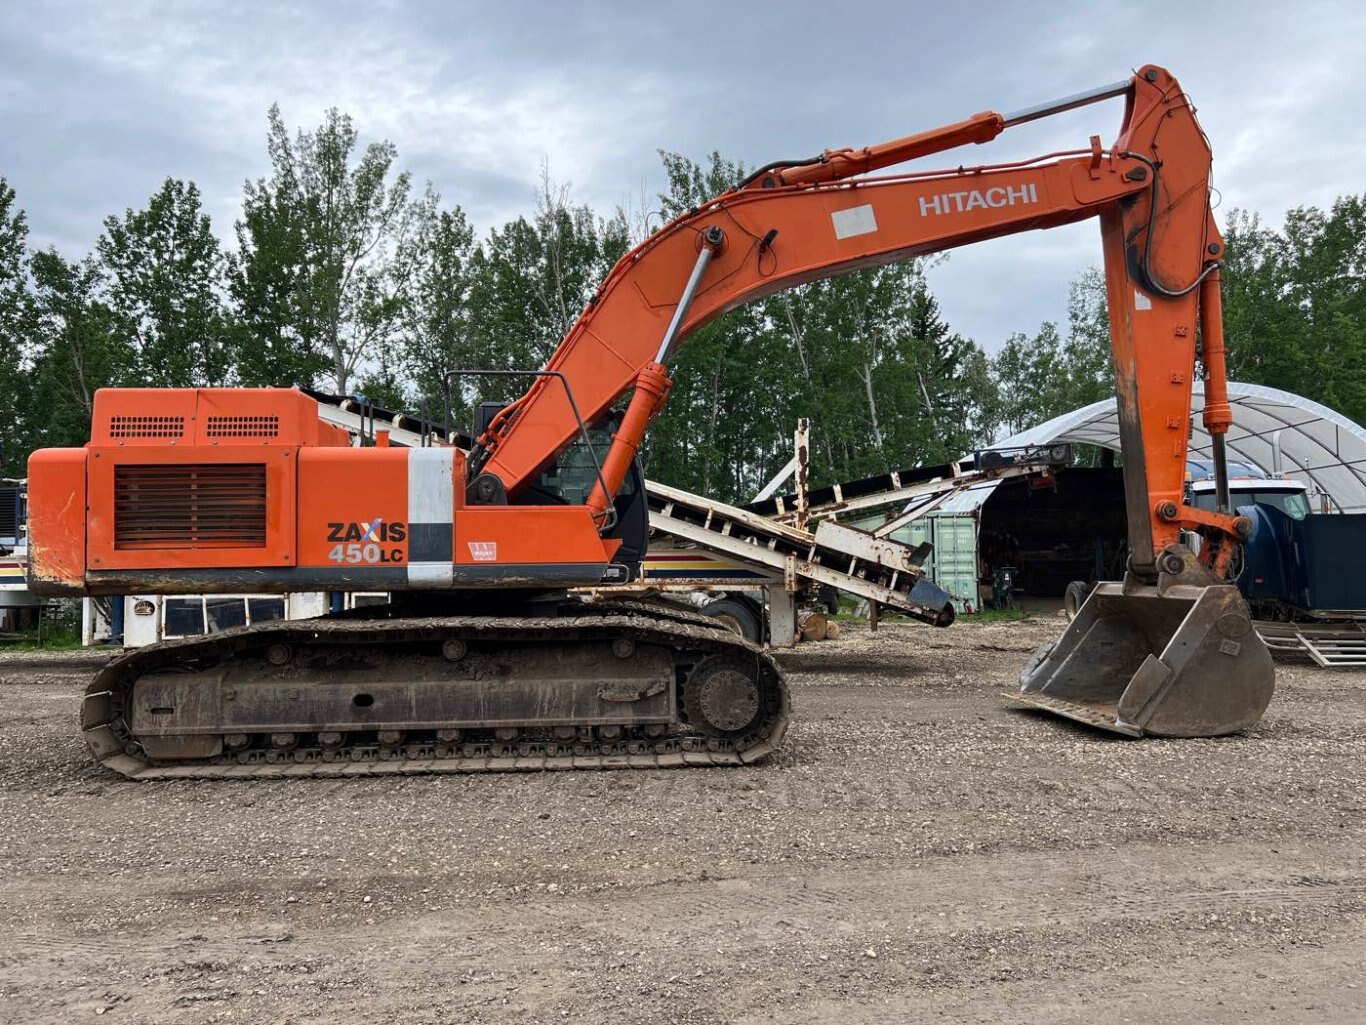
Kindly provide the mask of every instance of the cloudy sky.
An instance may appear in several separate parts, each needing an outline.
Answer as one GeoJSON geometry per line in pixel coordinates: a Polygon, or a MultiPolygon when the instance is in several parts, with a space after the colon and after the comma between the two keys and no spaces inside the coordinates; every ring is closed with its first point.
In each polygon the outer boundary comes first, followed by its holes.
{"type": "MultiPolygon", "coordinates": [[[[532,209],[541,162],[582,201],[604,211],[660,188],[658,148],[702,158],[713,149],[750,164],[897,137],[987,109],[1005,112],[1125,77],[1141,63],[1163,63],[1182,79],[1213,142],[1222,207],[1254,210],[1275,225],[1293,205],[1328,205],[1337,194],[1366,190],[1366,2],[1030,2],[926,3],[901,0],[750,2],[442,2],[438,0],[302,3],[277,0],[7,2],[0,6],[0,169],[29,215],[33,241],[79,257],[91,248],[106,214],[142,206],[167,175],[198,182],[220,235],[230,240],[244,180],[266,174],[265,111],[277,100],[290,127],[313,127],[330,105],[351,113],[366,139],[389,138],[417,180],[430,179],[447,202],[463,205],[481,231],[532,209]]],[[[1084,224],[960,249],[931,275],[949,322],[992,349],[1008,334],[1063,315],[1068,281],[1100,257],[1097,228],[1084,224]]],[[[1111,140],[1122,109],[1114,102],[1010,131],[990,147],[964,151],[963,162],[1014,158],[1083,145],[1094,131],[1111,140]]]]}

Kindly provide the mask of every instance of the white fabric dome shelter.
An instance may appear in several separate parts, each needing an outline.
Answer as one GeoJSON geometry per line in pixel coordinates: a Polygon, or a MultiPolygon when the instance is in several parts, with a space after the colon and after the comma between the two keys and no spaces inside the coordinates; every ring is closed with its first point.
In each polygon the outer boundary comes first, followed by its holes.
{"type": "MultiPolygon", "coordinates": [[[[1250,464],[1270,476],[1278,472],[1303,481],[1332,499],[1332,507],[1344,512],[1366,512],[1366,429],[1331,409],[1299,395],[1267,386],[1230,382],[1227,387],[1235,421],[1226,438],[1229,461],[1250,464]]],[[[1116,404],[1114,397],[1066,413],[1001,441],[991,447],[1002,448],[1044,444],[1055,441],[1093,444],[1120,451],[1116,404]]],[[[1210,438],[1201,421],[1204,404],[1203,383],[1197,380],[1192,394],[1193,428],[1190,446],[1191,459],[1212,459],[1210,438]]],[[[964,511],[979,507],[991,495],[994,485],[968,491],[940,508],[964,511]]]]}

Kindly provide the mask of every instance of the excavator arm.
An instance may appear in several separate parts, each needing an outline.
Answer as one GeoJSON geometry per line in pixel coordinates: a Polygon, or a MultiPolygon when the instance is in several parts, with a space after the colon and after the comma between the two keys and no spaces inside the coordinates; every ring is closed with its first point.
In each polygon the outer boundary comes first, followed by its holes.
{"type": "Polygon", "coordinates": [[[634,393],[602,465],[602,481],[589,502],[600,515],[608,508],[645,434],[668,395],[667,359],[690,333],[743,303],[801,283],[1007,235],[1098,217],[1101,224],[1129,506],[1131,566],[1141,575],[1156,576],[1156,557],[1188,528],[1209,535],[1205,561],[1222,569],[1246,524],[1226,511],[1205,514],[1184,505],[1182,497],[1197,339],[1203,337],[1207,385],[1206,427],[1219,440],[1231,421],[1225,395],[1217,268],[1224,247],[1209,208],[1211,153],[1188,98],[1168,71],[1148,66],[1127,81],[1010,115],[984,113],[945,127],[865,149],[828,151],[811,160],[773,163],[750,176],[741,186],[676,219],[625,256],[610,273],[546,367],[563,378],[543,377],[493,421],[471,458],[471,501],[501,502],[516,494],[582,431],[575,411],[591,422],[628,392],[634,393]],[[875,176],[874,171],[967,144],[988,142],[1013,125],[1120,95],[1127,101],[1119,137],[1108,149],[1094,136],[1086,148],[1013,163],[875,176]]]}

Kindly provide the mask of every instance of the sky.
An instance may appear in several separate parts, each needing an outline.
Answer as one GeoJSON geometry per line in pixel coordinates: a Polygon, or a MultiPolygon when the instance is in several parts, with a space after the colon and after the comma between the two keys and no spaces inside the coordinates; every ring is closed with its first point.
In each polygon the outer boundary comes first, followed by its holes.
{"type": "MultiPolygon", "coordinates": [[[[751,165],[892,139],[986,110],[1010,111],[1121,79],[1146,62],[1164,65],[1181,79],[1213,144],[1219,207],[1254,211],[1274,227],[1293,206],[1327,206],[1338,195],[1366,190],[1366,2],[1031,2],[925,3],[900,0],[749,2],[446,2],[430,0],[311,3],[245,0],[65,0],[42,3],[9,0],[0,7],[0,170],[28,215],[32,242],[78,258],[92,249],[105,216],[143,206],[168,175],[197,182],[218,234],[231,245],[244,182],[267,174],[266,113],[276,101],[289,127],[313,129],[330,106],[352,114],[364,142],[388,138],[418,183],[430,180],[447,204],[461,204],[481,232],[533,210],[542,167],[599,212],[653,198],[664,184],[657,151],[670,149],[702,161],[713,150],[751,165]]],[[[949,325],[993,351],[1011,333],[1065,318],[1068,283],[1100,257],[1098,228],[1088,222],[959,249],[928,273],[949,325]]],[[[1016,159],[1114,138],[1123,107],[1117,100],[1010,130],[994,143],[931,158],[926,167],[1016,159]]]]}

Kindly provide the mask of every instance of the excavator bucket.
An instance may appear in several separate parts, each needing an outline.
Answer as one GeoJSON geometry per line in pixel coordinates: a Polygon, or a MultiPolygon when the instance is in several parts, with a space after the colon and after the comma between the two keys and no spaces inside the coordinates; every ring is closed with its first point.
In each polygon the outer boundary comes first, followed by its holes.
{"type": "Polygon", "coordinates": [[[1161,581],[1155,586],[1130,582],[1102,584],[1095,589],[1059,639],[1038,649],[1021,675],[1021,691],[1010,698],[1098,727],[1131,736],[1199,737],[1226,735],[1243,729],[1259,721],[1275,689],[1271,654],[1253,628],[1248,610],[1236,586],[1228,584],[1198,585],[1161,581]]]}

